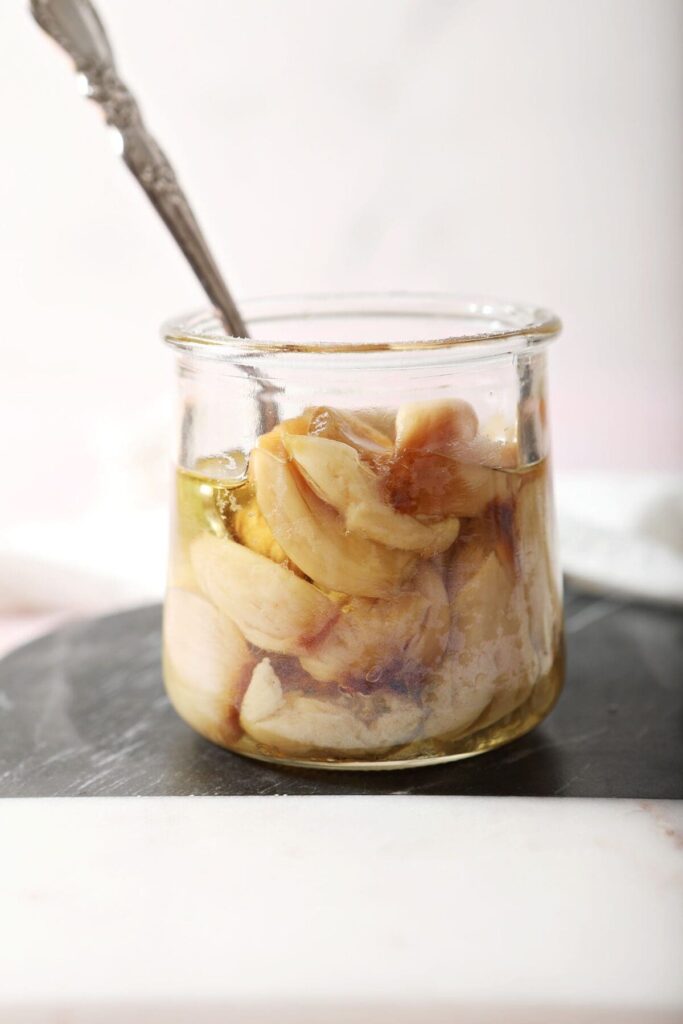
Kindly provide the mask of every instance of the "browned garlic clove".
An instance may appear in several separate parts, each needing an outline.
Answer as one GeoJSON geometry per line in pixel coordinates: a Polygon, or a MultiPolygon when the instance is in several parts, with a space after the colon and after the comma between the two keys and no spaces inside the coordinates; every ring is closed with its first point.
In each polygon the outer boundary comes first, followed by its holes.
{"type": "Polygon", "coordinates": [[[198,595],[182,589],[172,588],[167,595],[164,612],[164,645],[167,662],[166,680],[169,696],[178,713],[203,735],[217,743],[233,743],[240,735],[236,710],[248,683],[255,661],[244,639],[232,621],[221,613],[208,601],[198,595]]]}
{"type": "Polygon", "coordinates": [[[248,640],[266,650],[289,654],[300,654],[340,615],[338,606],[315,587],[289,570],[229,539],[205,535],[194,542],[191,549],[191,560],[200,588],[223,613],[233,620],[248,640]]]}
{"type": "Polygon", "coordinates": [[[456,446],[470,443],[477,433],[478,419],[473,407],[467,402],[457,399],[449,400],[407,403],[399,408],[396,419],[395,449],[397,453],[412,451],[430,452],[450,454],[456,446]]]}
{"type": "Polygon", "coordinates": [[[242,704],[240,722],[244,731],[258,743],[292,756],[304,756],[308,754],[375,755],[382,750],[407,743],[416,735],[424,713],[416,703],[393,694],[383,695],[381,702],[367,697],[370,714],[363,715],[363,698],[326,698],[309,696],[295,692],[285,693],[272,667],[262,662],[255,671],[242,704]]]}
{"type": "Polygon", "coordinates": [[[347,444],[315,436],[288,436],[284,441],[286,449],[312,490],[343,518],[346,529],[389,547],[418,552],[427,557],[445,550],[455,541],[459,530],[459,519],[452,518],[429,524],[398,512],[384,498],[379,481],[373,471],[362,462],[357,452],[347,444]]]}
{"type": "Polygon", "coordinates": [[[450,616],[446,591],[439,573],[428,562],[419,567],[415,577],[403,592],[399,591],[388,601],[353,598],[335,623],[301,660],[301,665],[311,676],[322,682],[336,682],[340,684],[368,683],[371,689],[399,682],[419,682],[429,667],[435,664],[444,652],[448,641],[450,616]]]}
{"type": "Polygon", "coordinates": [[[291,560],[309,577],[324,588],[354,596],[387,597],[410,575],[416,557],[410,553],[391,549],[366,538],[347,532],[343,522],[334,510],[315,495],[291,465],[278,459],[261,449],[255,449],[252,454],[252,470],[258,504],[274,536],[291,560]]]}

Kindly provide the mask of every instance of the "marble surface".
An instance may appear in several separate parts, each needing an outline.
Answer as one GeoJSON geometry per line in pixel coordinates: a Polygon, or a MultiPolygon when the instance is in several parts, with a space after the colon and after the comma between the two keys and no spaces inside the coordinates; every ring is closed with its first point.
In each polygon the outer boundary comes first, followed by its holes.
{"type": "Polygon", "coordinates": [[[175,715],[164,694],[159,667],[160,609],[154,606],[67,626],[10,654],[0,662],[0,796],[91,796],[279,794],[442,794],[665,798],[683,798],[682,686],[679,672],[683,658],[683,618],[679,612],[569,594],[566,611],[568,674],[564,695],[550,718],[530,735],[498,751],[455,764],[397,772],[358,773],[279,769],[232,755],[199,738],[175,715]]]}
{"type": "Polygon", "coordinates": [[[2,965],[0,972],[0,1020],[9,1024],[174,1024],[191,1021],[249,1024],[501,1024],[672,1024],[683,1020],[683,806],[666,802],[445,797],[270,797],[0,800],[0,886],[2,965]]]}
{"type": "Polygon", "coordinates": [[[570,671],[565,696],[547,723],[508,748],[458,764],[406,772],[357,774],[279,770],[230,755],[194,736],[166,704],[159,673],[159,608],[151,607],[65,627],[0,661],[0,904],[0,1020],[5,1024],[172,1024],[236,1020],[243,1024],[441,1024],[549,1024],[674,1024],[683,1018],[683,803],[652,797],[681,795],[680,692],[681,618],[672,612],[571,595],[566,608],[570,671]]]}

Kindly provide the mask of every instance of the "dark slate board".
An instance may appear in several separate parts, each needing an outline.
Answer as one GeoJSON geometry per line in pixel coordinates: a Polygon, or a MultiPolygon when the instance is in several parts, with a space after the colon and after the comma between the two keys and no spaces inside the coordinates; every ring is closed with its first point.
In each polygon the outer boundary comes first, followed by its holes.
{"type": "Polygon", "coordinates": [[[236,795],[241,794],[435,794],[661,798],[683,798],[683,617],[677,612],[570,594],[567,603],[568,676],[564,695],[548,720],[527,736],[506,747],[475,758],[446,765],[387,772],[340,772],[278,768],[229,754],[196,736],[174,713],[163,692],[159,663],[160,610],[157,605],[71,625],[15,651],[0,662],[0,796],[236,795]]]}

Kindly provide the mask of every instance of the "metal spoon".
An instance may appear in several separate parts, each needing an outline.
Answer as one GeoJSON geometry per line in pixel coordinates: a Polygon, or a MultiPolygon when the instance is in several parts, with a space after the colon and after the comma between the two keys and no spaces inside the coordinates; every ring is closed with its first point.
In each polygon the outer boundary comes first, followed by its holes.
{"type": "Polygon", "coordinates": [[[146,193],[178,244],[223,322],[228,333],[235,337],[248,338],[248,331],[212,256],[187,200],[164,153],[146,128],[136,101],[117,73],[111,47],[101,21],[90,0],[31,0],[30,6],[34,19],[73,59],[76,69],[86,80],[89,97],[102,107],[107,124],[119,130],[122,141],[122,157],[146,193]]]}

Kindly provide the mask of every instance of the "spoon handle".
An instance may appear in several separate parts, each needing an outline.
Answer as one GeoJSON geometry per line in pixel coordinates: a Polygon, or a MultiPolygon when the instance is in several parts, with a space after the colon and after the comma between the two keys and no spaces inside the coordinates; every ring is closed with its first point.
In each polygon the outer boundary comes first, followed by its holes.
{"type": "Polygon", "coordinates": [[[88,87],[87,95],[102,108],[107,124],[117,129],[121,137],[123,159],[162,218],[186,257],[203,288],[232,336],[246,338],[248,331],[211,254],[197,222],[169,161],[146,127],[136,100],[118,75],[111,47],[102,23],[90,0],[30,0],[31,11],[38,24],[69,54],[88,87]]]}

